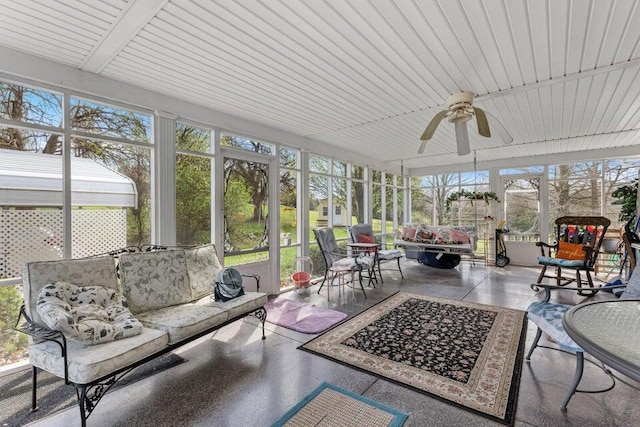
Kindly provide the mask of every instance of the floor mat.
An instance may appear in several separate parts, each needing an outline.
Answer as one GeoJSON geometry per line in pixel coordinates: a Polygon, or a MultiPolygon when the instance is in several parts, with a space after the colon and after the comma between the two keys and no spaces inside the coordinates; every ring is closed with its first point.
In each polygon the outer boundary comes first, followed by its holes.
{"type": "Polygon", "coordinates": [[[277,299],[264,304],[267,311],[267,316],[266,320],[271,323],[300,332],[312,334],[321,332],[325,330],[346,318],[347,314],[335,310],[319,307],[306,303],[297,302],[284,299],[277,299]]]}

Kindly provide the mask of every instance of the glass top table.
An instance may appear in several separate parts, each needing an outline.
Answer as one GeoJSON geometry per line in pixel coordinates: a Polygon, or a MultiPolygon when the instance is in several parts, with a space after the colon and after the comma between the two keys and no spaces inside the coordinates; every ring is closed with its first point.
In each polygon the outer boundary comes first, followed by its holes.
{"type": "Polygon", "coordinates": [[[588,353],[607,365],[635,380],[640,382],[640,300],[609,300],[605,301],[596,301],[576,306],[567,311],[563,319],[563,326],[570,337],[588,353]]]}

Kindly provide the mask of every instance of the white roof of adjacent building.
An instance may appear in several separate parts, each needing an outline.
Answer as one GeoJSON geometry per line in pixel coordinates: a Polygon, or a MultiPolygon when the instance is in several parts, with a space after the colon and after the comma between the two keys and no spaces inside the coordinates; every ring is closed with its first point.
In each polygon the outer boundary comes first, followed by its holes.
{"type": "MultiPolygon", "coordinates": [[[[0,150],[0,206],[61,206],[63,202],[62,156],[11,150],[0,150]]],[[[124,175],[113,171],[90,159],[71,157],[71,168],[72,206],[83,206],[134,207],[137,203],[137,192],[134,182],[124,175]]]]}

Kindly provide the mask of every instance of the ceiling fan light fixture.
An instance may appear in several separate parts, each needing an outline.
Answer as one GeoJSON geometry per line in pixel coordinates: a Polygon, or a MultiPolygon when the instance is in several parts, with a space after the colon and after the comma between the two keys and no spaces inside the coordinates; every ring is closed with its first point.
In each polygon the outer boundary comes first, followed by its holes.
{"type": "Polygon", "coordinates": [[[473,114],[469,112],[464,109],[460,109],[453,111],[451,115],[447,118],[450,123],[463,123],[468,121],[472,119],[473,115],[473,114]]]}

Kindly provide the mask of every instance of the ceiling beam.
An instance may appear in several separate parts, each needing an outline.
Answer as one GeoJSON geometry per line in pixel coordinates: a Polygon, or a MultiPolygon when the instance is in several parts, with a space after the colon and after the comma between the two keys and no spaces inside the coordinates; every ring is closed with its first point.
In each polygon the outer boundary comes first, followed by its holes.
{"type": "MultiPolygon", "coordinates": [[[[487,170],[493,168],[517,168],[521,167],[551,165],[589,161],[597,161],[611,159],[634,158],[638,158],[640,154],[638,150],[638,145],[621,147],[596,149],[563,153],[555,153],[517,158],[513,158],[485,161],[477,161],[476,170],[487,170]]],[[[422,176],[434,174],[442,174],[460,172],[469,172],[474,170],[473,162],[465,162],[456,164],[438,165],[419,168],[410,168],[407,172],[407,176],[422,176]]]]}
{"type": "Polygon", "coordinates": [[[91,52],[80,65],[81,69],[95,73],[100,73],[104,67],[106,67],[112,59],[118,55],[121,51],[138,33],[164,6],[168,0],[130,0],[99,41],[94,47],[91,52]]]}

